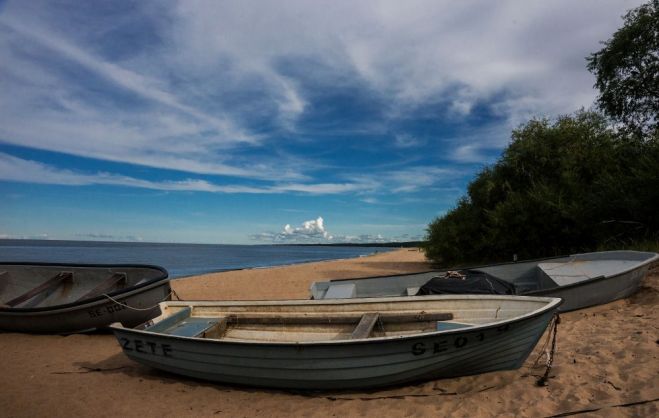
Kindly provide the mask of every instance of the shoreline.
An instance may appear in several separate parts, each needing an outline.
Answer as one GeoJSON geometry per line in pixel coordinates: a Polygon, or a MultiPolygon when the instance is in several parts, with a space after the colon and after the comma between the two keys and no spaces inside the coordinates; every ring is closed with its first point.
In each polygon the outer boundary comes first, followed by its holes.
{"type": "MultiPolygon", "coordinates": [[[[659,268],[655,268],[644,281],[641,290],[631,297],[608,304],[561,315],[554,364],[547,386],[539,387],[535,382],[544,372],[544,358],[538,368],[532,365],[542,354],[543,338],[520,369],[449,379],[443,379],[375,390],[320,392],[296,392],[218,384],[177,376],[134,363],[123,354],[114,336],[108,333],[62,336],[0,333],[0,364],[4,373],[0,382],[0,407],[6,417],[49,416],[53,417],[86,416],[156,416],[170,417],[205,416],[246,417],[266,414],[273,417],[380,416],[422,417],[434,415],[479,417],[500,416],[550,416],[589,410],[601,416],[657,416],[659,403],[659,346],[657,340],[659,313],[659,268]]],[[[332,278],[369,276],[410,272],[429,267],[421,252],[404,249],[371,256],[268,268],[215,273],[172,281],[184,294],[201,295],[206,299],[227,299],[308,298],[308,282],[332,278]]]]}

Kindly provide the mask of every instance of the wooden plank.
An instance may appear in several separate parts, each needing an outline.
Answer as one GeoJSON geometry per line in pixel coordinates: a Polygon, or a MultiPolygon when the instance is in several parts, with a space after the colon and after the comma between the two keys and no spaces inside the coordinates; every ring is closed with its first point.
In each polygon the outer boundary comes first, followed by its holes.
{"type": "Polygon", "coordinates": [[[64,280],[70,279],[74,276],[72,272],[60,272],[55,276],[45,282],[21,295],[11,300],[6,303],[9,307],[14,307],[44,292],[50,291],[61,285],[64,280]]]}
{"type": "Polygon", "coordinates": [[[367,313],[362,316],[360,321],[352,333],[351,336],[352,339],[363,339],[369,337],[379,317],[379,313],[367,313]]]}
{"type": "MultiPolygon", "coordinates": [[[[230,323],[257,324],[270,324],[274,325],[279,324],[355,324],[359,322],[364,314],[346,314],[342,315],[320,314],[275,315],[270,313],[261,315],[255,314],[231,314],[227,316],[230,323]]],[[[453,313],[434,313],[421,312],[417,313],[405,313],[403,314],[379,313],[380,320],[384,323],[427,322],[434,321],[444,321],[453,319],[453,313]]]]}
{"type": "Polygon", "coordinates": [[[126,283],[127,279],[126,273],[116,273],[100,283],[95,287],[91,290],[76,300],[77,303],[82,300],[91,298],[102,295],[108,293],[115,288],[118,284],[122,282],[126,283]]]}

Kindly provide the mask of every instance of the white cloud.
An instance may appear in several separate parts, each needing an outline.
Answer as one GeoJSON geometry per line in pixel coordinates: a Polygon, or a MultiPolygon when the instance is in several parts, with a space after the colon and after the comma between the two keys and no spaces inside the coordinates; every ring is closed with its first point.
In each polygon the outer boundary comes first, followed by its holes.
{"type": "Polygon", "coordinates": [[[253,141],[254,139],[233,126],[231,121],[208,114],[181,102],[176,96],[159,86],[160,82],[138,73],[121,67],[115,64],[98,58],[81,49],[75,45],[59,37],[53,32],[44,32],[24,24],[16,23],[8,19],[3,19],[0,24],[40,44],[58,54],[66,57],[81,66],[105,78],[120,87],[145,98],[176,109],[217,129],[224,141],[253,141]]]}
{"type": "MultiPolygon", "coordinates": [[[[197,72],[210,73],[216,62],[211,57],[228,57],[236,68],[247,74],[263,79],[275,97],[286,97],[286,90],[279,83],[282,71],[278,65],[282,60],[299,58],[322,64],[323,71],[314,73],[314,79],[331,86],[338,79],[358,74],[356,78],[390,105],[387,117],[402,118],[427,103],[445,102],[450,115],[457,119],[473,113],[476,105],[486,103],[504,122],[507,131],[532,117],[563,114],[591,105],[596,94],[593,77],[585,68],[585,57],[601,47],[599,42],[608,38],[621,24],[620,15],[642,1],[599,0],[538,2],[502,1],[495,2],[422,0],[407,2],[393,1],[332,2],[321,7],[312,2],[296,1],[260,5],[258,9],[247,3],[225,3],[208,0],[193,3],[181,2],[175,12],[173,33],[177,40],[177,51],[186,51],[180,62],[197,62],[197,72]]],[[[471,146],[454,153],[456,161],[470,161],[481,155],[474,150],[490,148],[478,136],[462,138],[463,144],[471,146]]],[[[404,147],[414,144],[407,138],[399,135],[393,139],[393,146],[404,147]]],[[[305,99],[298,91],[295,96],[305,99]]]]}
{"type": "MultiPolygon", "coordinates": [[[[7,143],[88,157],[188,172],[284,182],[268,192],[343,193],[381,189],[385,178],[395,183],[384,187],[402,193],[420,189],[403,173],[369,178],[372,184],[320,181],[312,177],[314,162],[308,157],[303,167],[294,159],[268,152],[276,141],[245,122],[255,113],[284,132],[297,132],[300,117],[314,109],[313,94],[300,85],[302,74],[318,86],[332,86],[346,80],[388,104],[379,128],[405,118],[425,105],[442,104],[457,121],[484,103],[503,120],[507,130],[530,117],[567,113],[593,103],[593,77],[585,69],[585,56],[600,48],[599,41],[606,39],[621,25],[620,15],[642,1],[599,0],[538,2],[502,1],[492,2],[419,0],[407,2],[378,0],[357,2],[335,1],[318,6],[315,2],[295,1],[265,3],[201,1],[173,1],[172,7],[162,7],[160,3],[139,2],[138,8],[159,10],[154,25],[159,41],[157,47],[137,48],[119,59],[95,44],[89,33],[114,30],[115,21],[97,28],[95,19],[88,25],[60,25],[66,7],[30,2],[3,3],[0,31],[0,140],[7,143]],[[132,107],[116,103],[88,83],[91,78],[129,96],[132,107]],[[232,98],[247,92],[257,97],[248,105],[232,98]],[[85,73],[85,86],[77,73],[85,73]]],[[[500,150],[502,144],[476,135],[456,137],[455,150],[447,156],[458,162],[473,162],[485,157],[489,150],[500,150]]],[[[409,149],[422,143],[418,137],[394,135],[392,146],[409,149]]],[[[185,184],[154,185],[158,187],[213,190],[213,184],[192,180],[185,184]]],[[[413,168],[421,185],[432,181],[421,170],[413,168]]],[[[75,182],[70,173],[60,172],[65,181],[75,182]]],[[[429,173],[436,177],[447,173],[429,173]]]]}
{"type": "MultiPolygon", "coordinates": [[[[460,175],[460,171],[427,166],[412,167],[408,169],[392,171],[376,175],[358,176],[350,182],[338,183],[279,183],[260,185],[218,184],[201,179],[194,179],[154,181],[105,172],[87,173],[59,168],[33,160],[22,159],[0,151],[0,180],[26,183],[49,184],[72,186],[107,185],[169,191],[184,191],[218,193],[280,194],[284,193],[295,193],[315,195],[327,195],[353,193],[363,194],[374,193],[410,193],[429,186],[449,182],[460,175]]],[[[378,202],[373,198],[365,197],[365,201],[372,203],[378,202]]]]}
{"type": "Polygon", "coordinates": [[[380,173],[376,176],[374,176],[373,181],[378,178],[382,185],[386,185],[389,192],[396,193],[411,193],[435,185],[447,184],[464,174],[460,170],[430,166],[413,166],[407,168],[380,173]]]}
{"type": "Polygon", "coordinates": [[[271,190],[279,192],[298,192],[312,194],[336,194],[369,190],[370,185],[362,183],[322,183],[320,184],[288,184],[273,186],[271,190]]]}
{"type": "Polygon", "coordinates": [[[498,156],[499,152],[510,140],[512,127],[504,126],[487,126],[467,132],[460,136],[444,139],[449,146],[450,150],[447,154],[447,157],[454,161],[462,163],[491,163],[498,156]]]}
{"type": "Polygon", "coordinates": [[[572,2],[567,0],[548,3],[511,1],[491,2],[412,1],[404,4],[397,1],[333,2],[322,9],[313,3],[302,1],[262,5],[258,9],[249,4],[229,4],[209,1],[181,2],[176,10],[174,33],[180,41],[178,48],[188,50],[195,58],[204,53],[208,58],[197,61],[198,65],[212,67],[215,63],[212,57],[229,55],[239,67],[274,79],[278,73],[272,65],[277,58],[294,56],[313,57],[338,70],[352,68],[375,88],[400,100],[418,102],[451,89],[458,93],[453,101],[457,108],[469,109],[469,103],[503,90],[518,90],[521,96],[551,97],[552,102],[541,107],[568,106],[570,110],[582,105],[579,93],[590,90],[592,79],[584,69],[583,57],[597,48],[600,40],[606,39],[619,24],[622,12],[641,2],[597,1],[572,2]],[[565,80],[566,71],[570,73],[569,80],[565,80]],[[572,73],[576,67],[581,75],[572,73]]]}
{"type": "MultiPolygon", "coordinates": [[[[301,180],[308,178],[296,170],[294,163],[278,158],[261,158],[258,164],[235,158],[232,148],[260,146],[262,138],[249,132],[222,112],[209,112],[190,104],[191,98],[173,90],[166,80],[119,65],[95,55],[61,36],[40,21],[20,15],[11,17],[11,11],[0,16],[0,59],[4,64],[0,69],[0,139],[8,143],[87,157],[187,172],[261,179],[301,180]],[[111,104],[112,95],[100,96],[77,78],[72,78],[60,69],[69,65],[82,69],[113,85],[113,89],[126,91],[147,103],[137,110],[111,104]],[[33,56],[54,57],[41,62],[33,56]]],[[[305,105],[289,87],[286,101],[290,114],[305,105]]]]}
{"type": "Polygon", "coordinates": [[[334,194],[364,191],[371,186],[357,183],[352,184],[348,183],[335,184],[331,183],[313,184],[279,184],[259,186],[253,186],[232,184],[220,185],[202,179],[189,179],[174,181],[154,181],[104,172],[89,174],[58,168],[36,161],[24,159],[0,152],[0,181],[11,181],[25,183],[50,184],[73,186],[104,185],[121,186],[156,190],[173,191],[183,191],[217,193],[233,193],[266,194],[285,193],[289,192],[307,194],[334,194]]]}
{"type": "Polygon", "coordinates": [[[74,186],[81,186],[98,184],[124,186],[160,190],[218,191],[222,191],[219,187],[202,180],[189,180],[156,182],[108,173],[87,174],[58,168],[32,160],[26,160],[4,153],[0,153],[0,180],[44,184],[52,184],[74,186]]]}
{"type": "MultiPolygon", "coordinates": [[[[416,235],[404,234],[393,237],[386,237],[381,234],[368,234],[348,235],[330,234],[325,227],[324,219],[320,215],[317,219],[305,221],[298,227],[294,227],[289,224],[285,225],[280,232],[263,232],[251,235],[250,238],[255,241],[278,243],[373,243],[398,242],[422,240],[421,236],[416,235]]],[[[412,227],[412,225],[394,225],[395,228],[406,227],[412,227]]],[[[385,229],[393,227],[390,225],[377,225],[385,229]]]]}
{"type": "Polygon", "coordinates": [[[346,235],[341,237],[341,242],[350,243],[380,243],[389,242],[389,240],[384,237],[380,234],[373,235],[371,234],[362,234],[358,235],[346,235]]]}
{"type": "Polygon", "coordinates": [[[332,236],[326,231],[323,218],[319,216],[317,219],[313,220],[304,221],[300,227],[293,227],[289,224],[285,225],[279,236],[283,240],[303,240],[301,241],[318,239],[327,240],[331,240],[332,236]]]}
{"type": "Polygon", "coordinates": [[[454,160],[462,162],[472,162],[474,163],[487,161],[488,159],[484,152],[484,147],[480,144],[476,143],[467,144],[458,146],[451,154],[451,156],[454,160]]]}
{"type": "Polygon", "coordinates": [[[320,215],[317,219],[305,221],[298,227],[293,227],[287,223],[280,232],[263,232],[250,236],[253,240],[269,242],[308,243],[316,243],[329,242],[333,240],[333,236],[326,230],[323,219],[320,215]]]}

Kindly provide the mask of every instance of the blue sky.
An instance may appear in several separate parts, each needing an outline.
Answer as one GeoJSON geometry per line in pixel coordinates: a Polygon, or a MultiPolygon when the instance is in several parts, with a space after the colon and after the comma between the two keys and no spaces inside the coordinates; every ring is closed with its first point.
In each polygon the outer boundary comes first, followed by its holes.
{"type": "Polygon", "coordinates": [[[591,106],[596,94],[583,57],[596,50],[621,24],[620,16],[641,2],[613,0],[553,1],[313,1],[250,2],[240,1],[34,1],[0,2],[0,234],[0,238],[34,238],[216,243],[353,242],[421,239],[427,223],[453,206],[472,177],[485,165],[495,161],[509,141],[511,129],[533,117],[555,116],[591,106]]]}

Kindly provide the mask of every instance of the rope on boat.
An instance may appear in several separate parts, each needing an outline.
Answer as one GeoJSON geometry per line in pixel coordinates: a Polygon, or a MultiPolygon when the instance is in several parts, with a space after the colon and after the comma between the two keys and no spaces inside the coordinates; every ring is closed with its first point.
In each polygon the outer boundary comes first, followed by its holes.
{"type": "Polygon", "coordinates": [[[150,307],[142,308],[132,307],[115,299],[106,293],[101,296],[104,296],[116,304],[132,310],[139,311],[146,311],[151,310],[159,306],[159,303],[170,299],[173,294],[178,300],[182,300],[180,298],[172,288],[170,291],[165,297],[165,298],[160,301],[156,304],[150,307]]]}
{"type": "MultiPolygon", "coordinates": [[[[550,322],[549,327],[548,327],[550,331],[548,332],[546,336],[545,341],[542,345],[541,350],[540,348],[540,353],[533,364],[529,367],[533,369],[537,367],[540,360],[543,356],[547,357],[548,360],[549,356],[549,352],[548,347],[551,340],[551,333],[553,325],[553,323],[554,322],[550,322]]],[[[552,320],[553,321],[553,317],[552,320]]]]}
{"type": "Polygon", "coordinates": [[[560,316],[557,314],[555,314],[552,320],[549,333],[547,339],[544,344],[542,349],[543,353],[540,354],[534,363],[532,367],[535,367],[538,363],[543,354],[547,354],[547,360],[545,372],[536,382],[536,386],[546,386],[553,363],[556,348],[557,328],[560,321],[560,316]],[[546,351],[550,337],[551,339],[551,349],[548,351],[546,351]]]}

